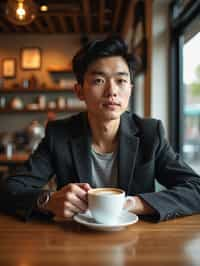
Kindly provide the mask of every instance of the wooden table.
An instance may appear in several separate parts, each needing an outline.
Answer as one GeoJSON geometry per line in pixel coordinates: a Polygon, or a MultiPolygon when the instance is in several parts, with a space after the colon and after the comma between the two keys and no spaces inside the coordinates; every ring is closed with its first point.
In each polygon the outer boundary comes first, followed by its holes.
{"type": "Polygon", "coordinates": [[[35,220],[27,223],[20,221],[13,217],[0,215],[0,265],[3,266],[62,266],[82,266],[80,265],[88,266],[92,265],[97,266],[121,266],[125,265],[136,266],[158,266],[173,266],[200,265],[200,215],[197,215],[159,223],[155,224],[148,222],[140,221],[124,230],[117,232],[99,232],[90,230],[74,222],[51,222],[35,220]]]}

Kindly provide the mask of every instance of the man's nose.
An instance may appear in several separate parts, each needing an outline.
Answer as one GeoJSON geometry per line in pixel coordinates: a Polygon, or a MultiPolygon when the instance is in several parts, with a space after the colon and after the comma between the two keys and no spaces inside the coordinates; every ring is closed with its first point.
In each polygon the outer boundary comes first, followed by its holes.
{"type": "Polygon", "coordinates": [[[117,87],[116,83],[112,80],[109,80],[106,87],[106,95],[109,96],[117,96],[117,87]]]}

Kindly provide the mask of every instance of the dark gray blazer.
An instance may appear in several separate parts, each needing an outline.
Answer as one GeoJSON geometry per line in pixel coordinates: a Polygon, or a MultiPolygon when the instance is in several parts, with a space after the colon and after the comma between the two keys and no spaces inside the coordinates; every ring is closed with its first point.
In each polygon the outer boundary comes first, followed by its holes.
{"type": "MultiPolygon", "coordinates": [[[[154,218],[158,221],[174,218],[178,216],[189,215],[200,212],[200,177],[188,166],[174,152],[164,137],[164,130],[160,121],[153,119],[142,119],[131,113],[125,112],[121,117],[119,136],[118,167],[118,187],[124,189],[128,195],[138,195],[151,205],[157,212],[154,218]],[[166,190],[155,192],[155,178],[161,184],[166,187],[166,190]]],[[[17,172],[15,176],[8,177],[1,187],[0,200],[1,208],[17,213],[26,218],[29,217],[36,203],[36,200],[42,188],[50,179],[55,174],[58,188],[59,189],[68,183],[79,182],[84,182],[91,183],[90,145],[91,141],[91,133],[88,124],[86,114],[83,113],[67,119],[50,122],[47,126],[45,138],[43,139],[38,148],[21,169],[17,172]]]]}

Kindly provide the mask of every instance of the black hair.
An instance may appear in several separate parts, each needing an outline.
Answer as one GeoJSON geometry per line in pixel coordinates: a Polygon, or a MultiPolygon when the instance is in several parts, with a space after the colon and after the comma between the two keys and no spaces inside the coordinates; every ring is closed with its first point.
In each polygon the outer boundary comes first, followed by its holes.
{"type": "Polygon", "coordinates": [[[89,42],[75,54],[72,61],[73,71],[79,84],[83,85],[84,77],[89,65],[98,59],[105,57],[116,56],[120,56],[124,59],[128,66],[130,72],[130,76],[132,84],[133,84],[136,61],[133,55],[128,53],[128,48],[126,44],[122,38],[118,36],[110,36],[103,40],[94,40],[89,42]]]}

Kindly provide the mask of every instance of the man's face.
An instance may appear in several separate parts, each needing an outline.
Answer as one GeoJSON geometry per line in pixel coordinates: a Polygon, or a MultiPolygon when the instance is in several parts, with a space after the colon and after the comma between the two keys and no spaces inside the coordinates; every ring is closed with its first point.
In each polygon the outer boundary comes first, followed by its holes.
{"type": "Polygon", "coordinates": [[[89,66],[86,73],[85,72],[83,87],[79,86],[78,93],[79,98],[86,102],[89,115],[102,120],[112,120],[119,119],[121,114],[126,110],[128,105],[129,99],[131,92],[131,88],[130,73],[127,64],[123,58],[119,56],[114,56],[112,57],[102,58],[97,60],[89,66]]]}

